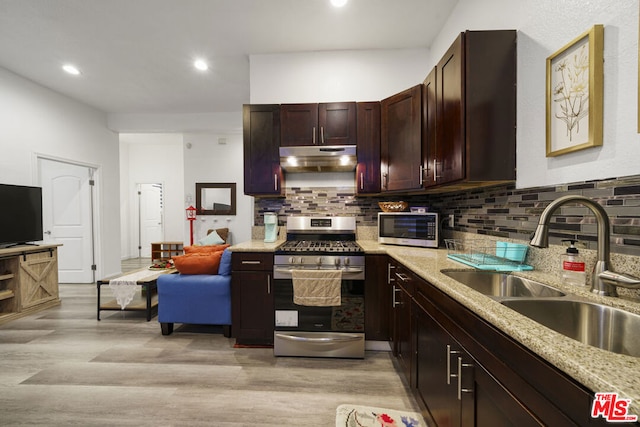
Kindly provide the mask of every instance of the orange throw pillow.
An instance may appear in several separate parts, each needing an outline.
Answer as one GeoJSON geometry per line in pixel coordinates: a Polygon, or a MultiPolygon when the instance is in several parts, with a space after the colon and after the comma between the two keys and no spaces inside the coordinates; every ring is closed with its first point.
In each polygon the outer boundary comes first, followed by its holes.
{"type": "Polygon", "coordinates": [[[199,275],[205,274],[210,275],[214,275],[218,273],[218,271],[223,251],[216,251],[218,252],[204,253],[194,253],[178,256],[174,256],[173,258],[176,269],[182,274],[199,275]]]}
{"type": "Polygon", "coordinates": [[[185,246],[184,249],[185,254],[198,253],[208,253],[222,251],[231,245],[229,244],[221,244],[219,245],[214,245],[198,246],[194,245],[190,246],[185,246]]]}

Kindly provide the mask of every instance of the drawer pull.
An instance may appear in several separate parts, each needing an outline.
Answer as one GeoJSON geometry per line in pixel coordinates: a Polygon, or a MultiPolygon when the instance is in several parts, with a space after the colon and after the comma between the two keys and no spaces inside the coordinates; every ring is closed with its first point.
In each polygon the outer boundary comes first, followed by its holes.
{"type": "Polygon", "coordinates": [[[249,260],[243,260],[241,263],[244,265],[260,265],[261,263],[261,261],[249,260]]]}
{"type": "Polygon", "coordinates": [[[397,272],[395,274],[402,282],[406,282],[411,280],[410,279],[406,274],[397,272]]]}

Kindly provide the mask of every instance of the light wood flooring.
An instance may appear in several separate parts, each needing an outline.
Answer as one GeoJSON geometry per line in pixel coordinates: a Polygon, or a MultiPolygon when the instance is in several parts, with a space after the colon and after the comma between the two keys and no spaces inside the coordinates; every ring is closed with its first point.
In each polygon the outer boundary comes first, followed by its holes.
{"type": "MultiPolygon", "coordinates": [[[[61,305],[0,326],[0,425],[99,426],[335,426],[335,407],[345,403],[376,406],[402,410],[419,411],[414,400],[398,374],[391,353],[383,351],[367,351],[365,360],[295,358],[274,358],[271,349],[234,349],[234,339],[225,338],[219,328],[179,324],[172,336],[162,336],[156,317],[148,323],[141,312],[101,312],[101,321],[96,320],[96,285],[60,284],[61,305]]],[[[147,260],[131,260],[123,263],[124,271],[148,264],[147,260]]]]}

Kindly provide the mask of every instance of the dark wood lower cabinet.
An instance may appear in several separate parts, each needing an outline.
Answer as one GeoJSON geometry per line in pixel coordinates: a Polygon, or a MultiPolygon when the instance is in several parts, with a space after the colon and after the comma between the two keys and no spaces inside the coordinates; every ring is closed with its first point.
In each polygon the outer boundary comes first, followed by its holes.
{"type": "Polygon", "coordinates": [[[390,320],[392,298],[391,293],[391,289],[388,285],[387,280],[387,255],[367,254],[365,262],[365,332],[366,340],[379,341],[389,341],[391,338],[391,318],[390,320]]]}
{"type": "Polygon", "coordinates": [[[428,424],[433,427],[458,426],[589,426],[608,425],[603,418],[592,419],[590,415],[594,393],[577,382],[518,342],[514,340],[436,287],[414,274],[400,263],[390,258],[390,285],[396,290],[392,329],[393,347],[403,374],[413,391],[428,424]],[[410,320],[406,321],[406,311],[410,312],[410,320]]]}
{"type": "Polygon", "coordinates": [[[274,323],[274,305],[272,276],[273,266],[273,253],[233,253],[232,260],[232,333],[238,344],[251,345],[273,345],[274,323]]]}
{"type": "Polygon", "coordinates": [[[412,312],[412,298],[415,287],[415,277],[405,267],[400,264],[396,264],[392,274],[394,278],[393,285],[393,316],[394,328],[393,332],[394,340],[394,353],[398,360],[411,387],[415,387],[415,341],[414,336],[416,329],[412,324],[413,319],[412,312]]]}
{"type": "Polygon", "coordinates": [[[416,394],[427,408],[429,415],[436,426],[539,426],[543,424],[532,414],[498,382],[423,308],[415,303],[414,310],[416,319],[417,341],[416,394]]]}

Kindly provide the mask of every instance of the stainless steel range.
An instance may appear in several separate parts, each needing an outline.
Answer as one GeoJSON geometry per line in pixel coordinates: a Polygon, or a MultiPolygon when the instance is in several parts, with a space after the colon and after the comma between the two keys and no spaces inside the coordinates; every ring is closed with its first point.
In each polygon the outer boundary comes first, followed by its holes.
{"type": "Polygon", "coordinates": [[[356,233],[355,217],[313,217],[293,216],[287,218],[287,241],[276,251],[274,261],[275,325],[274,340],[274,355],[279,356],[335,357],[364,358],[364,293],[365,263],[364,253],[355,241],[356,233]],[[317,272],[312,274],[324,280],[323,276],[331,276],[330,280],[339,280],[339,303],[323,306],[308,305],[299,302],[295,292],[303,292],[307,282],[298,282],[294,287],[294,281],[307,274],[300,271],[317,272]]]}

